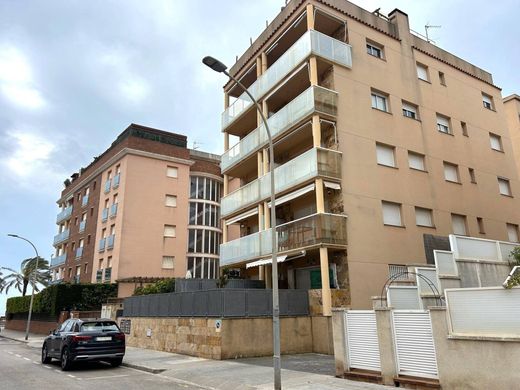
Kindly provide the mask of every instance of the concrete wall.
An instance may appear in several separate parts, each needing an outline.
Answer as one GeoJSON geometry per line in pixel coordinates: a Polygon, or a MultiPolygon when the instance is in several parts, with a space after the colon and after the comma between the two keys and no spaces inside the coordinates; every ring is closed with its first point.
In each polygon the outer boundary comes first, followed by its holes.
{"type": "MultiPolygon", "coordinates": [[[[268,356],[272,355],[272,320],[268,318],[238,318],[234,319],[202,318],[170,318],[148,317],[121,318],[131,320],[131,331],[127,338],[127,345],[137,347],[178,353],[205,358],[216,359],[229,359],[243,357],[268,356]],[[221,327],[217,328],[217,320],[221,320],[221,327]],[[147,336],[147,329],[151,329],[151,336],[147,336]]],[[[281,348],[282,354],[302,353],[318,353],[331,354],[333,350],[332,343],[332,327],[330,317],[302,317],[284,317],[280,319],[281,335],[281,348]]]]}

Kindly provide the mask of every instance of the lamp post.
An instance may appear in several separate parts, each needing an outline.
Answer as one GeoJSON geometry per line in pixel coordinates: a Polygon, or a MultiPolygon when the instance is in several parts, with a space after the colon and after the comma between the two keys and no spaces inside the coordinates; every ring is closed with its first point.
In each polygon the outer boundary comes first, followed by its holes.
{"type": "Polygon", "coordinates": [[[36,260],[35,267],[32,273],[32,287],[31,296],[26,328],[25,340],[28,340],[28,338],[30,327],[34,297],[34,293],[36,280],[36,273],[38,268],[39,256],[38,252],[34,244],[29,240],[25,238],[15,234],[8,234],[9,237],[17,238],[25,241],[29,243],[33,248],[36,254],[36,260]]]}
{"type": "Polygon", "coordinates": [[[223,73],[233,81],[241,88],[242,88],[252,101],[261,117],[267,133],[269,146],[270,172],[270,181],[271,193],[270,197],[271,203],[271,218],[272,272],[272,288],[273,312],[272,316],[273,320],[273,355],[274,377],[274,389],[278,390],[281,389],[281,363],[280,340],[279,300],[278,287],[277,250],[276,227],[275,192],[274,169],[274,149],[270,130],[264,114],[258,102],[241,82],[227,72],[227,67],[221,61],[209,56],[205,56],[202,61],[207,66],[219,73],[223,73]]]}

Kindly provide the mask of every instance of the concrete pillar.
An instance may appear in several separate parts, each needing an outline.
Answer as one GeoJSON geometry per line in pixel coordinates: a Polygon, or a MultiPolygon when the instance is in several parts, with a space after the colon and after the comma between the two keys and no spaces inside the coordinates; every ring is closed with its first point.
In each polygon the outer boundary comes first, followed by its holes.
{"type": "Polygon", "coordinates": [[[224,109],[227,109],[229,106],[229,95],[226,91],[224,94],[224,109]]]}
{"type": "Polygon", "coordinates": [[[272,287],[272,269],[271,265],[265,265],[265,273],[264,275],[267,289],[271,289],[272,287]]]}
{"type": "Polygon", "coordinates": [[[229,149],[229,135],[226,131],[224,134],[224,151],[228,151],[229,149]]]}
{"type": "Polygon", "coordinates": [[[224,196],[228,195],[229,191],[229,176],[225,174],[223,176],[223,196],[224,196]]]}
{"type": "Polygon", "coordinates": [[[226,220],[224,219],[222,219],[222,243],[226,243],[228,240],[228,227],[226,224],[226,220]]]}
{"type": "Polygon", "coordinates": [[[311,4],[307,4],[306,8],[307,28],[309,30],[314,29],[315,23],[314,16],[314,12],[313,5],[311,4]]]}
{"type": "Polygon", "coordinates": [[[262,75],[267,69],[268,62],[267,60],[267,56],[265,52],[262,52],[261,55],[261,67],[262,75]]]}
{"type": "Polygon", "coordinates": [[[315,56],[311,56],[309,60],[310,80],[311,85],[313,86],[317,86],[318,84],[318,75],[317,60],[315,56]]]}
{"type": "Polygon", "coordinates": [[[347,359],[346,343],[345,334],[346,336],[345,327],[345,309],[336,308],[332,310],[332,326],[333,342],[333,346],[335,365],[335,373],[336,377],[342,378],[348,370],[349,366],[347,359]]]}
{"type": "Polygon", "coordinates": [[[267,202],[265,202],[263,203],[264,211],[264,229],[266,230],[271,228],[270,213],[270,209],[267,202]]]}
{"type": "Polygon", "coordinates": [[[269,163],[268,152],[268,148],[266,148],[262,150],[263,156],[263,160],[262,158],[263,164],[263,174],[266,174],[269,170],[269,163]]]}
{"type": "Polygon", "coordinates": [[[259,280],[265,280],[265,266],[262,265],[258,267],[259,273],[259,280]]]}
{"type": "Polygon", "coordinates": [[[259,77],[262,73],[262,55],[258,57],[257,56],[256,63],[256,76],[259,77]]]}
{"type": "Polygon", "coordinates": [[[321,271],[322,293],[323,315],[326,316],[331,316],[331,296],[329,274],[329,269],[328,252],[327,248],[321,247],[319,252],[320,254],[320,267],[321,271]]]}
{"type": "Polygon", "coordinates": [[[324,190],[323,178],[319,178],[315,180],[316,205],[316,209],[317,213],[324,213],[325,211],[324,190]]]}
{"type": "Polygon", "coordinates": [[[312,118],[312,126],[313,146],[316,147],[321,147],[321,128],[320,119],[319,115],[313,115],[312,118]]]}
{"type": "Polygon", "coordinates": [[[384,385],[394,386],[394,379],[397,375],[396,363],[394,347],[392,327],[391,309],[387,308],[377,308],[375,311],[380,354],[381,368],[382,381],[384,385]]]}

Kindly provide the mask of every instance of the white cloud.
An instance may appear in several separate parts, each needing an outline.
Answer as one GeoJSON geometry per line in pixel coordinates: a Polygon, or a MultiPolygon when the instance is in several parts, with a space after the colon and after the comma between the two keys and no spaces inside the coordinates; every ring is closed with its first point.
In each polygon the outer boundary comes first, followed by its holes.
{"type": "Polygon", "coordinates": [[[36,87],[33,78],[32,70],[28,60],[20,50],[10,45],[0,45],[0,91],[6,98],[19,107],[30,109],[40,109],[46,105],[45,100],[40,92],[36,87]]]}
{"type": "Polygon", "coordinates": [[[34,175],[39,175],[47,172],[46,166],[50,158],[51,154],[55,149],[55,145],[47,139],[34,134],[17,131],[8,133],[8,136],[14,141],[15,147],[11,155],[6,158],[4,162],[8,169],[16,175],[26,179],[34,175]]]}

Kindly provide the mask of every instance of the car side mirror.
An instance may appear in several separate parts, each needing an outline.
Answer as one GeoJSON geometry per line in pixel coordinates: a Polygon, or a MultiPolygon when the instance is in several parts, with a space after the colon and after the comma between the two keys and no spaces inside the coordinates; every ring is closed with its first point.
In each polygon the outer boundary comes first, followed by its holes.
{"type": "Polygon", "coordinates": [[[52,335],[56,335],[57,334],[57,330],[55,328],[54,330],[50,331],[51,336],[52,335]]]}

